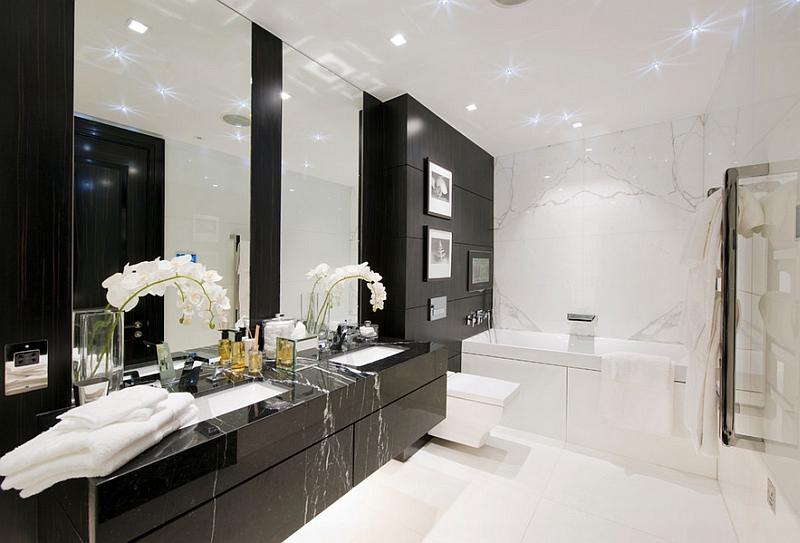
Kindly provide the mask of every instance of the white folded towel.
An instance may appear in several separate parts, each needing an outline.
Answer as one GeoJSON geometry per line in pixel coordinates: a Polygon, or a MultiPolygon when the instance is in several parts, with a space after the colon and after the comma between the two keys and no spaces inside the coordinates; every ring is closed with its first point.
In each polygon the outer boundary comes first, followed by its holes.
{"type": "Polygon", "coordinates": [[[671,435],[673,426],[674,361],[666,357],[625,352],[615,352],[604,355],[601,360],[601,379],[599,413],[613,426],[665,436],[671,435]]]}
{"type": "MultiPolygon", "coordinates": [[[[96,477],[108,475],[145,450],[159,442],[162,438],[196,417],[197,411],[192,395],[187,393],[172,393],[152,408],[150,416],[144,420],[129,421],[122,419],[98,428],[76,427],[76,419],[68,419],[13,450],[0,459],[0,475],[6,476],[1,487],[6,490],[14,487],[23,491],[19,494],[24,498],[36,494],[60,481],[77,477],[96,477]]],[[[131,411],[131,415],[142,416],[148,408],[131,411]]],[[[127,393],[121,401],[125,402],[134,393],[127,393]]],[[[149,401],[143,394],[142,401],[149,401]]]]}
{"type": "Polygon", "coordinates": [[[123,389],[109,394],[93,402],[79,406],[64,413],[57,418],[61,420],[71,420],[89,429],[99,428],[119,420],[124,420],[132,413],[138,409],[152,407],[168,398],[169,394],[166,390],[143,385],[123,389]]]}

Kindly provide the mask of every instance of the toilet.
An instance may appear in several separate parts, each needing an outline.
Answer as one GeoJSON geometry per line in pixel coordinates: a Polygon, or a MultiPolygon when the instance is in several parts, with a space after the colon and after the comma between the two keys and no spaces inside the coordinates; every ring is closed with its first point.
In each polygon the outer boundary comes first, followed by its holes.
{"type": "Polygon", "coordinates": [[[500,422],[504,408],[519,395],[519,384],[493,378],[463,373],[447,372],[447,418],[428,432],[431,436],[477,448],[484,444],[491,430],[500,422]]]}

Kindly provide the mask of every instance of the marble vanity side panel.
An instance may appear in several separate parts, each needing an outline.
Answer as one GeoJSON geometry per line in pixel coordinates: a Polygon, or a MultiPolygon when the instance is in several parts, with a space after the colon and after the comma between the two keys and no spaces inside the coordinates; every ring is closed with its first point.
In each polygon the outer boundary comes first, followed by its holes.
{"type": "Polygon", "coordinates": [[[39,497],[37,506],[39,511],[39,526],[37,543],[84,543],[84,541],[80,536],[54,495],[44,491],[39,497]]]}
{"type": "MultiPolygon", "coordinates": [[[[89,505],[90,499],[90,482],[84,478],[78,479],[68,479],[57,484],[43,492],[41,496],[47,496],[46,500],[56,502],[69,520],[74,529],[83,537],[88,539],[90,509],[89,505]]],[[[52,532],[56,538],[58,533],[56,525],[42,518],[40,513],[39,524],[39,539],[50,537],[45,535],[52,532]]]]}
{"type": "Polygon", "coordinates": [[[187,512],[213,497],[217,492],[217,474],[220,467],[229,461],[226,443],[233,438],[229,434],[200,446],[205,450],[198,451],[197,446],[183,454],[168,455],[164,460],[137,469],[129,475],[122,475],[106,481],[97,486],[97,543],[120,543],[128,541],[187,512]]]}
{"type": "Polygon", "coordinates": [[[432,428],[444,419],[446,414],[446,376],[442,376],[435,381],[389,405],[377,412],[357,422],[354,426],[354,442],[353,485],[356,485],[427,433],[432,428]]]}

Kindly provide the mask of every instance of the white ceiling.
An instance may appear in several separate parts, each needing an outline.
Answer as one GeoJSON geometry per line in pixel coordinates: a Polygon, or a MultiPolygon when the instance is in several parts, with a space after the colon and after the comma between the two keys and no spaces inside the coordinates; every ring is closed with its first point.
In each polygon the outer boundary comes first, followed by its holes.
{"type": "Polygon", "coordinates": [[[494,156],[705,113],[749,0],[534,0],[515,7],[500,7],[490,0],[223,0],[228,5],[358,87],[385,101],[407,92],[494,156]],[[398,48],[388,39],[401,32],[409,42],[398,48]],[[478,110],[469,113],[464,106],[475,103],[478,110]],[[582,128],[572,128],[575,122],[583,122],[582,128]]]}

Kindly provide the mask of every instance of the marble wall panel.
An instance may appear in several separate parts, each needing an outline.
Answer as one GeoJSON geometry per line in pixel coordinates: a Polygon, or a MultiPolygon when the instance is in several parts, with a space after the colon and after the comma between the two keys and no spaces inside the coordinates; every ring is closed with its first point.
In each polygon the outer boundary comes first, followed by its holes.
{"type": "Polygon", "coordinates": [[[568,333],[567,312],[584,312],[598,315],[597,335],[668,342],[677,341],[677,330],[687,277],[679,262],[685,237],[696,206],[703,199],[703,118],[694,117],[509,155],[496,159],[494,212],[496,321],[498,327],[568,333]]]}

